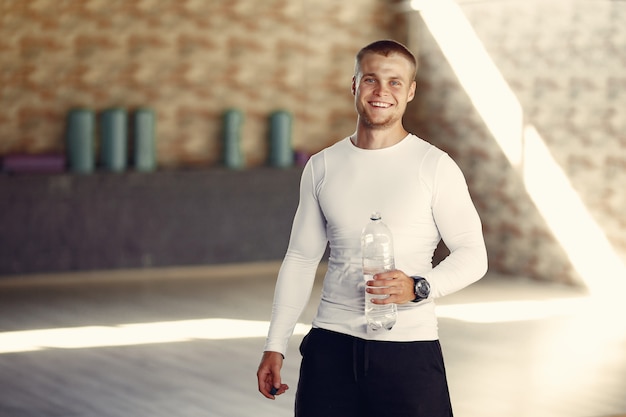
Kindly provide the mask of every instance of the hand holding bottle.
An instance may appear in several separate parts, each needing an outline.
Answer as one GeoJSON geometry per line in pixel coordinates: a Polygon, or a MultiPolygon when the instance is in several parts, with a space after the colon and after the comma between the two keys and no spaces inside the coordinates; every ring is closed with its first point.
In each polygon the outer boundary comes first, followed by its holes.
{"type": "Polygon", "coordinates": [[[366,282],[366,292],[370,294],[379,295],[385,295],[388,297],[382,298],[373,298],[372,303],[381,305],[393,303],[398,304],[403,304],[412,301],[415,297],[414,280],[402,271],[398,270],[392,270],[375,274],[372,279],[366,282]]]}

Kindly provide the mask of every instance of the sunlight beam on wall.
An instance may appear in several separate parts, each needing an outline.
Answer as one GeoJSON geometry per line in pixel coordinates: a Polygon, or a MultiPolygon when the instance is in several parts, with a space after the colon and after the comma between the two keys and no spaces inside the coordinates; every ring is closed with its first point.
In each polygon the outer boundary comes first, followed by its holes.
{"type": "Polygon", "coordinates": [[[457,4],[449,0],[413,0],[411,6],[420,10],[422,18],[473,104],[512,166],[518,168],[522,161],[522,141],[523,115],[522,108],[517,98],[500,72],[489,56],[482,43],[478,38],[470,24],[457,4]]]}
{"type": "Polygon", "coordinates": [[[552,232],[567,254],[572,265],[583,279],[592,293],[604,298],[618,297],[620,304],[626,289],[626,268],[611,245],[606,235],[594,220],[565,174],[553,157],[544,141],[533,126],[526,126],[525,133],[524,159],[523,180],[529,195],[541,213],[552,232]]]}
{"type": "Polygon", "coordinates": [[[414,0],[409,3],[414,10],[419,10],[423,20],[482,118],[511,164],[523,179],[527,192],[556,238],[567,254],[571,263],[591,293],[606,297],[617,297],[618,303],[626,288],[626,267],[608,240],[605,234],[592,217],[557,162],[552,157],[548,148],[539,134],[533,126],[524,126],[521,104],[488,54],[459,6],[453,0],[414,0]]]}

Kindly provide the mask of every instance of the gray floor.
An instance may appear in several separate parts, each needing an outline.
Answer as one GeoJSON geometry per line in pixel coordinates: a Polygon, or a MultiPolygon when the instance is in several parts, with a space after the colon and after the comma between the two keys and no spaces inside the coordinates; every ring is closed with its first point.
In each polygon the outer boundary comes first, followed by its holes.
{"type": "MultiPolygon", "coordinates": [[[[299,361],[297,347],[307,326],[300,326],[292,341],[282,377],[293,389],[275,401],[266,400],[257,393],[255,376],[269,316],[277,263],[214,268],[166,269],[154,271],[99,273],[0,280],[0,417],[54,416],[143,417],[184,417],[291,416],[299,361]]],[[[626,333],[624,309],[590,301],[582,292],[566,287],[541,284],[522,279],[489,275],[480,282],[439,302],[440,333],[447,365],[453,403],[456,417],[589,417],[626,414],[626,333]]],[[[315,310],[314,299],[300,321],[308,324],[315,310]]],[[[320,293],[317,285],[313,298],[320,293]]]]}

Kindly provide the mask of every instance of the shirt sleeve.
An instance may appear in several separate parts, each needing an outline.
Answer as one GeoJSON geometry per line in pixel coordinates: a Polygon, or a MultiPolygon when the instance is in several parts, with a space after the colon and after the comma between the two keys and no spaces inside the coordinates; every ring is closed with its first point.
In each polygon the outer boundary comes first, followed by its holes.
{"type": "Polygon", "coordinates": [[[325,220],[320,208],[317,198],[316,188],[323,174],[314,170],[312,160],[309,160],[303,171],[300,186],[299,204],[294,219],[287,251],[279,271],[275,290],[269,331],[264,350],[280,352],[285,355],[289,339],[293,333],[296,324],[310,297],[318,265],[326,248],[327,240],[325,220]]]}
{"type": "Polygon", "coordinates": [[[424,276],[431,285],[431,296],[437,298],[450,294],[467,286],[483,277],[487,270],[487,254],[482,231],[482,227],[480,219],[470,196],[465,179],[459,167],[448,155],[443,155],[437,165],[433,190],[432,210],[434,219],[442,239],[450,251],[449,255],[439,264],[424,276]]]}

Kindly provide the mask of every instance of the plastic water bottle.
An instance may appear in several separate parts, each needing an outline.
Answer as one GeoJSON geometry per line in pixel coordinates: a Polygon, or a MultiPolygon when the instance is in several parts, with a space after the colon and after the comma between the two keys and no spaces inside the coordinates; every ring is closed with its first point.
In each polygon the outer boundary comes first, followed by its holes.
{"type": "MultiPolygon", "coordinates": [[[[371,221],[363,228],[361,239],[363,273],[365,282],[370,281],[375,274],[395,269],[393,239],[391,232],[385,223],[382,222],[380,213],[376,212],[370,216],[371,221]]],[[[375,304],[370,301],[374,298],[385,298],[389,295],[380,295],[370,294],[365,292],[365,314],[369,329],[367,329],[375,332],[389,330],[394,326],[397,316],[397,308],[396,304],[375,304]]]]}

